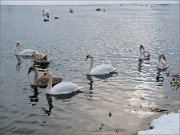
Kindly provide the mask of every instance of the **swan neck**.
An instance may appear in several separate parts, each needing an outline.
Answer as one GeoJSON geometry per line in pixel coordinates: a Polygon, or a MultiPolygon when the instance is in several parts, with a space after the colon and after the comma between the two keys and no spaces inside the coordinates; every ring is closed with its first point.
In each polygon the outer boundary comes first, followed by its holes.
{"type": "Polygon", "coordinates": [[[95,58],[91,57],[90,67],[89,68],[89,73],[91,71],[94,63],[94,59],[95,58]]]}
{"type": "Polygon", "coordinates": [[[52,85],[53,79],[51,75],[49,75],[49,82],[47,88],[48,93],[52,88],[52,85]]]}
{"type": "Polygon", "coordinates": [[[17,46],[16,49],[16,54],[19,55],[19,46],[17,46]]]}

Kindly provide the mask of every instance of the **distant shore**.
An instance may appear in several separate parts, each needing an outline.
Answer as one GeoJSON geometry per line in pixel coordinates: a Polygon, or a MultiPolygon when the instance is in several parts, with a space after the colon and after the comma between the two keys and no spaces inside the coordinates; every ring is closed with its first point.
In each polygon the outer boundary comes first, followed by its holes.
{"type": "Polygon", "coordinates": [[[0,5],[109,5],[126,4],[166,4],[164,5],[171,4],[177,4],[180,2],[178,1],[0,1],[0,5]]]}

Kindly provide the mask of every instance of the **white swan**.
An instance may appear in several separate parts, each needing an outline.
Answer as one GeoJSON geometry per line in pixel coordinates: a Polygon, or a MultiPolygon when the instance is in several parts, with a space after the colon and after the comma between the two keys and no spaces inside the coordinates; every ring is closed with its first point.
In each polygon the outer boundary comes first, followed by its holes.
{"type": "Polygon", "coordinates": [[[143,45],[140,45],[140,54],[139,59],[142,60],[149,60],[150,58],[150,52],[149,54],[148,50],[145,50],[143,45]]]}
{"type": "Polygon", "coordinates": [[[97,67],[93,68],[92,69],[94,62],[94,57],[92,55],[88,54],[88,56],[87,54],[85,60],[89,59],[90,57],[91,61],[89,69],[89,73],[87,74],[92,75],[105,75],[115,72],[116,70],[113,66],[105,64],[98,65],[97,67]]]}
{"type": "Polygon", "coordinates": [[[58,95],[69,94],[77,91],[81,89],[83,87],[78,86],[78,85],[71,82],[63,82],[59,83],[52,87],[52,83],[53,79],[52,77],[52,73],[48,72],[47,74],[49,75],[49,81],[48,86],[46,90],[46,93],[52,95],[58,95]]]}
{"type": "MultiPolygon", "coordinates": [[[[28,71],[28,76],[30,72],[34,71],[34,76],[33,80],[32,85],[38,87],[43,87],[41,88],[47,87],[49,80],[49,75],[48,77],[47,73],[43,73],[45,74],[40,77],[39,76],[37,69],[34,67],[30,67],[28,71]]],[[[53,85],[55,85],[62,82],[63,78],[56,76],[51,77],[53,78],[52,86],[53,85]]]]}
{"type": "Polygon", "coordinates": [[[158,59],[157,69],[162,70],[164,70],[168,68],[169,66],[167,63],[165,56],[162,54],[161,54],[158,59]]]}
{"type": "Polygon", "coordinates": [[[20,43],[21,42],[17,41],[16,48],[16,56],[23,56],[28,57],[32,57],[34,51],[35,52],[37,53],[37,51],[36,50],[28,49],[27,49],[20,51],[20,43]]]}
{"type": "Polygon", "coordinates": [[[48,19],[50,14],[49,13],[49,9],[44,10],[43,8],[42,12],[43,10],[43,16],[46,16],[48,19]]]}
{"type": "Polygon", "coordinates": [[[49,63],[47,54],[40,53],[35,51],[33,51],[33,53],[32,58],[34,62],[39,63],[49,63]]]}

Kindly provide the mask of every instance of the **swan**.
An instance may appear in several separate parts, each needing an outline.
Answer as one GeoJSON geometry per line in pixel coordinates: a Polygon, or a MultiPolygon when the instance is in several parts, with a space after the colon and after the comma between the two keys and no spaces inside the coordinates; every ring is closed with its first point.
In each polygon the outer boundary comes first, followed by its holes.
{"type": "MultiPolygon", "coordinates": [[[[28,76],[30,73],[30,72],[34,71],[34,76],[32,84],[33,86],[42,87],[42,88],[47,87],[49,80],[49,75],[48,77],[47,73],[45,73],[40,77],[38,79],[39,74],[38,76],[38,72],[36,68],[34,67],[30,67],[28,71],[28,76]]],[[[63,79],[60,77],[53,77],[53,81],[52,84],[53,86],[57,84],[62,82],[63,79]]]]}
{"type": "Polygon", "coordinates": [[[88,56],[87,54],[85,60],[89,59],[90,57],[91,61],[89,69],[89,73],[87,74],[92,75],[105,75],[115,72],[116,70],[113,66],[105,64],[98,65],[97,67],[93,68],[92,69],[94,62],[94,57],[92,55],[88,54],[88,56]]]}
{"type": "Polygon", "coordinates": [[[42,13],[43,11],[43,16],[46,16],[48,19],[50,14],[49,13],[49,9],[44,10],[43,8],[42,13]]]}
{"type": "Polygon", "coordinates": [[[26,49],[22,51],[20,51],[20,43],[21,42],[17,41],[16,48],[16,56],[21,56],[30,57],[34,54],[32,53],[35,52],[37,53],[38,51],[30,49],[26,49]]]}
{"type": "Polygon", "coordinates": [[[39,63],[45,63],[43,64],[48,63],[49,63],[47,54],[39,53],[35,51],[33,51],[33,53],[32,58],[34,62],[39,63]]]}
{"type": "Polygon", "coordinates": [[[52,77],[52,73],[48,71],[47,73],[49,76],[49,81],[48,86],[46,90],[46,93],[52,95],[60,95],[69,94],[75,92],[76,92],[82,88],[83,87],[81,87],[74,83],[70,82],[63,82],[59,83],[52,87],[53,78],[52,77]]]}
{"type": "Polygon", "coordinates": [[[157,69],[162,70],[167,69],[169,66],[167,63],[166,59],[164,54],[160,54],[162,55],[159,55],[157,67],[157,69]]]}
{"type": "Polygon", "coordinates": [[[140,45],[140,54],[139,59],[142,60],[149,60],[150,58],[150,52],[149,54],[148,50],[145,50],[143,45],[140,45]]]}

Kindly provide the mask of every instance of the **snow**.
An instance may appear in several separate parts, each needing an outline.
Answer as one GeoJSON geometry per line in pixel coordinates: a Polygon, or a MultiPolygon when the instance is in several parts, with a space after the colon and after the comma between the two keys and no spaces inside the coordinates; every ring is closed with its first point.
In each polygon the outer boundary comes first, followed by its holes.
{"type": "Polygon", "coordinates": [[[138,135],[166,135],[164,134],[173,135],[180,135],[180,110],[178,113],[174,113],[166,114],[163,115],[159,118],[152,121],[150,126],[154,128],[153,129],[144,131],[140,131],[139,130],[138,135]]]}

